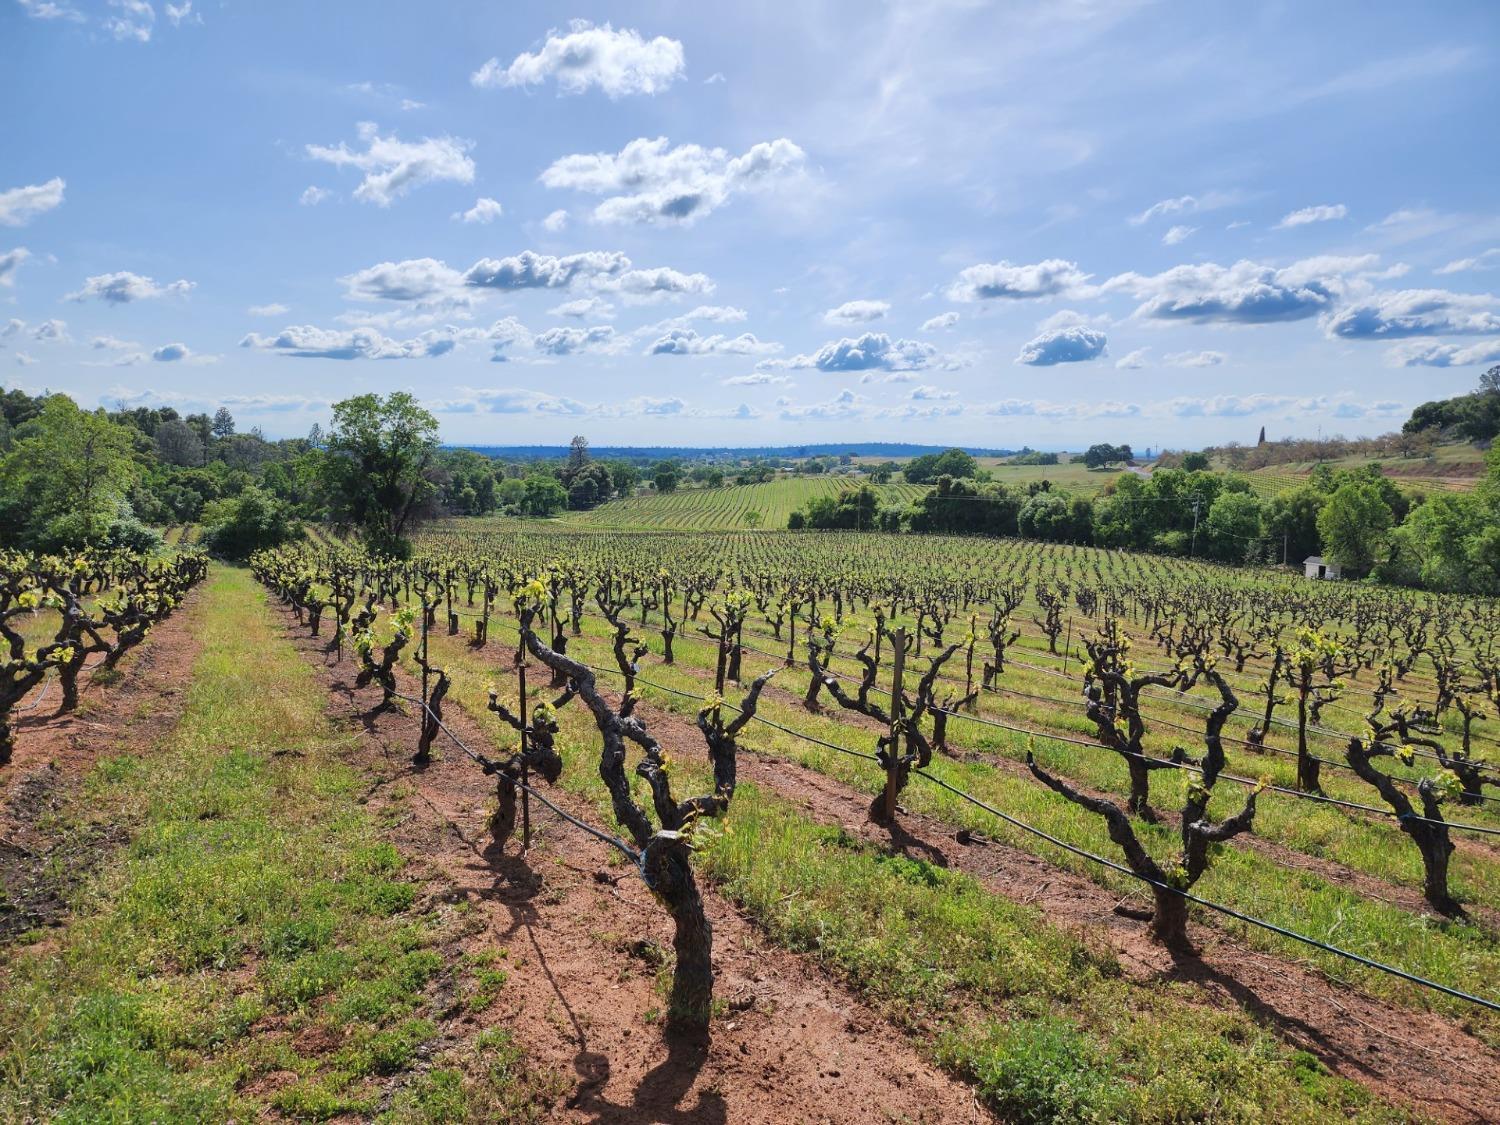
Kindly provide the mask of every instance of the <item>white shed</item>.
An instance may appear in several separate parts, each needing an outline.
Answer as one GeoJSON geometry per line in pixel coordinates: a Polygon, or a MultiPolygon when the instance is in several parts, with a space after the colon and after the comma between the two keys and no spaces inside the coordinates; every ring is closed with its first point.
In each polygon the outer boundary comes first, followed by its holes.
{"type": "Polygon", "coordinates": [[[1339,580],[1341,576],[1341,567],[1337,562],[1329,561],[1320,556],[1309,556],[1304,561],[1305,576],[1310,579],[1327,580],[1339,580]]]}

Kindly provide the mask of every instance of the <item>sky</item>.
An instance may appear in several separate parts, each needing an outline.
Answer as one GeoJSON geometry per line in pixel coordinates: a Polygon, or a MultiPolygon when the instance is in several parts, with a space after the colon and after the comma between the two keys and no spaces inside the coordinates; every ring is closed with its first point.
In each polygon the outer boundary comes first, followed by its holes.
{"type": "Polygon", "coordinates": [[[65,391],[84,404],[230,408],[242,427],[300,436],[350,394],[411,390],[439,419],[444,440],[462,444],[560,443],[581,432],[596,444],[754,445],[866,440],[1063,449],[1104,441],[1171,449],[1270,437],[1373,434],[1397,429],[1416,403],[1467,391],[1500,356],[1500,156],[1493,112],[1500,103],[1500,3],[1234,2],[891,0],[641,4],[246,0],[0,0],[0,386],[65,391]]]}

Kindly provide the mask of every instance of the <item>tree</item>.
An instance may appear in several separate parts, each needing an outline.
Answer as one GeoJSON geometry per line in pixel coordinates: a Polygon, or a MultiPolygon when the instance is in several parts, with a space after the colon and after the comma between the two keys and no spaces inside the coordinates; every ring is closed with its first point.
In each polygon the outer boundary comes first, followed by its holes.
{"type": "Polygon", "coordinates": [[[568,502],[568,494],[561,482],[549,474],[537,473],[527,477],[523,483],[524,491],[521,507],[524,514],[535,516],[550,516],[564,509],[568,502]]]}
{"type": "Polygon", "coordinates": [[[1116,446],[1105,443],[1099,443],[1089,447],[1083,457],[1085,465],[1089,468],[1099,468],[1111,463],[1128,461],[1133,459],[1133,453],[1129,445],[1116,446]]]}
{"type": "Polygon", "coordinates": [[[302,529],[294,517],[290,506],[257,487],[251,486],[235,497],[213,502],[205,508],[202,519],[205,525],[204,540],[211,550],[228,558],[243,559],[256,551],[271,548],[301,537],[302,529]]]}
{"type": "Polygon", "coordinates": [[[1492,395],[1500,395],[1500,363],[1486,370],[1480,377],[1479,388],[1481,393],[1492,395]]]}
{"type": "Polygon", "coordinates": [[[1385,555],[1391,529],[1395,521],[1392,510],[1379,488],[1373,481],[1345,482],[1331,494],[1318,517],[1318,526],[1325,554],[1356,575],[1368,574],[1385,555]]]}
{"type": "Polygon", "coordinates": [[[576,435],[571,439],[569,452],[564,477],[565,482],[591,462],[588,439],[581,435],[576,435]]]}
{"type": "Polygon", "coordinates": [[[1210,462],[1208,456],[1201,452],[1191,452],[1183,456],[1180,466],[1184,471],[1201,471],[1210,469],[1210,462]]]}
{"type": "Polygon", "coordinates": [[[128,490],[140,474],[133,457],[135,437],[130,429],[110,421],[103,410],[85,412],[64,394],[50,395],[39,415],[20,428],[12,451],[0,464],[0,481],[7,496],[22,501],[26,537],[56,546],[98,542],[120,514],[128,490]]]}
{"type": "Polygon", "coordinates": [[[211,429],[212,436],[221,439],[227,438],[235,433],[235,424],[232,415],[227,408],[222,406],[214,413],[211,429]]]}
{"type": "Polygon", "coordinates": [[[155,440],[158,457],[168,464],[185,467],[195,467],[203,464],[204,448],[196,430],[181,419],[164,422],[156,429],[155,440]]]}
{"type": "Polygon", "coordinates": [[[1210,556],[1221,561],[1242,562],[1247,560],[1257,545],[1261,530],[1261,503],[1253,494],[1248,492],[1224,492],[1217,497],[1209,508],[1204,527],[1210,556]]]}
{"type": "Polygon", "coordinates": [[[437,491],[429,476],[438,448],[438,422],[410,393],[396,392],[383,398],[375,393],[356,396],[335,404],[327,438],[328,454],[322,462],[330,512],[338,523],[358,529],[375,548],[396,553],[405,552],[407,535],[437,491]]]}
{"type": "Polygon", "coordinates": [[[679,484],[680,476],[674,467],[658,467],[654,473],[653,480],[658,492],[665,493],[674,491],[679,484]]]}
{"type": "Polygon", "coordinates": [[[1324,495],[1316,489],[1305,486],[1274,497],[1267,506],[1264,520],[1266,533],[1272,540],[1271,548],[1279,550],[1278,558],[1289,563],[1300,565],[1302,559],[1319,552],[1322,542],[1318,527],[1318,518],[1326,501],[1324,495]]]}

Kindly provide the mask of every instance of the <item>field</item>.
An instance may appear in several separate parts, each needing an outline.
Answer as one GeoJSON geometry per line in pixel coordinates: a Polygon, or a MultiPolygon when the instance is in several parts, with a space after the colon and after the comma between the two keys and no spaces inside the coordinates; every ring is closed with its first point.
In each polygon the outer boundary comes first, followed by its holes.
{"type": "MultiPolygon", "coordinates": [[[[1406,488],[1431,492],[1472,490],[1484,474],[1483,453],[1470,444],[1449,444],[1436,447],[1431,458],[1374,458],[1351,456],[1325,462],[1334,470],[1359,468],[1378,461],[1384,474],[1406,488]]],[[[1271,495],[1303,484],[1318,462],[1290,462],[1255,470],[1247,474],[1255,490],[1262,495],[1271,495]]]]}
{"type": "MultiPolygon", "coordinates": [[[[630,498],[611,501],[587,512],[565,513],[555,521],[573,527],[603,530],[637,530],[651,528],[687,531],[726,531],[752,528],[785,529],[789,515],[818,496],[834,496],[861,483],[842,477],[811,476],[785,478],[763,483],[715,488],[686,488],[665,494],[646,492],[630,498]],[[751,512],[760,514],[758,521],[752,522],[751,512]]],[[[874,486],[884,502],[908,503],[925,493],[926,487],[899,483],[874,486]]]]}
{"type": "MultiPolygon", "coordinates": [[[[0,995],[0,1116],[11,1119],[495,1121],[499,1120],[832,1120],[1010,1121],[1495,1120],[1500,1049],[1500,796],[1483,757],[1495,747],[1495,604],[1323,584],[1184,561],[1019,541],[564,527],[557,522],[469,521],[426,533],[409,562],[374,559],[330,537],[258,558],[253,572],[220,564],[71,715],[39,708],[18,718],[15,761],[0,769],[3,979],[0,995]],[[712,920],[712,997],[695,1017],[689,983],[702,945],[693,902],[712,920]],[[1439,887],[1420,835],[1446,843],[1439,887]],[[1163,930],[1174,903],[1186,906],[1179,942],[1163,930]],[[1123,828],[1101,814],[1100,798],[1118,803],[1123,828]]],[[[818,479],[753,486],[793,507],[818,479]]]]}

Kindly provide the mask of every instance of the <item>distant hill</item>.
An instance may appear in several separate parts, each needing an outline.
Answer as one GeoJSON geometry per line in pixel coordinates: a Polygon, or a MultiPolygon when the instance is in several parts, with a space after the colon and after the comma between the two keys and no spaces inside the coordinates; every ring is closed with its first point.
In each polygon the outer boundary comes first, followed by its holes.
{"type": "MultiPolygon", "coordinates": [[[[730,460],[755,457],[801,458],[818,456],[850,454],[861,457],[881,457],[904,459],[943,451],[953,446],[882,442],[853,442],[757,447],[639,447],[590,445],[590,454],[597,459],[652,460],[672,459],[699,460],[711,459],[730,460]]],[[[466,449],[494,458],[509,460],[546,460],[566,458],[570,450],[567,445],[498,446],[485,445],[458,445],[448,447],[466,449]]],[[[959,446],[975,457],[1003,457],[1015,454],[1016,450],[959,446]]]]}

